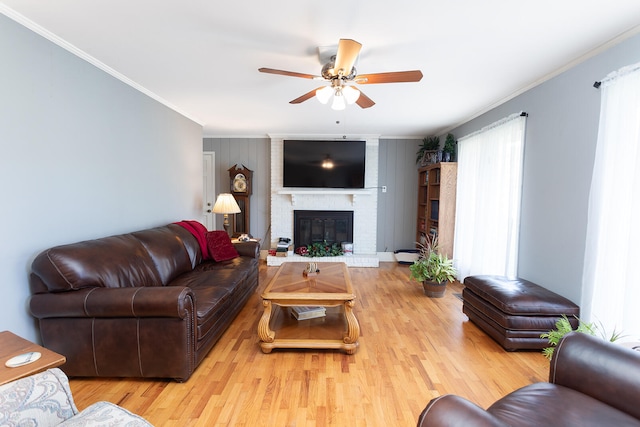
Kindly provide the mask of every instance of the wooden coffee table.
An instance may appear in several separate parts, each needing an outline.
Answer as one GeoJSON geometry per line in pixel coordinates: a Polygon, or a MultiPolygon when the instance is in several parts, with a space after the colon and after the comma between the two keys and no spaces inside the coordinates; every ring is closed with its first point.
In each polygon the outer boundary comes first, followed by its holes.
{"type": "Polygon", "coordinates": [[[314,276],[304,276],[303,271],[307,264],[298,262],[287,262],[282,264],[262,294],[264,312],[258,324],[258,334],[261,341],[260,345],[264,353],[269,353],[275,348],[328,349],[342,349],[348,354],[353,354],[357,350],[360,331],[358,322],[353,311],[355,296],[346,263],[318,263],[319,273],[314,276]],[[291,314],[291,306],[320,306],[326,308],[326,315],[318,318],[297,321],[291,314]]]}

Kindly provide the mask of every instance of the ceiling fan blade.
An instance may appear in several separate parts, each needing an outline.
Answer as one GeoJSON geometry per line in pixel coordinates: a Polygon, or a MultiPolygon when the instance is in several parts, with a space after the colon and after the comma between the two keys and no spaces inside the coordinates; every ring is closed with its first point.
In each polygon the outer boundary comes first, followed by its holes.
{"type": "Polygon", "coordinates": [[[308,92],[301,96],[289,102],[291,104],[298,104],[303,102],[315,96],[318,89],[322,89],[324,87],[320,87],[318,88],[311,90],[313,91],[308,92]]]}
{"type": "Polygon", "coordinates": [[[356,88],[360,93],[360,95],[356,101],[356,104],[362,108],[364,108],[363,109],[372,107],[375,103],[375,102],[365,95],[363,92],[356,88]]]}
{"type": "Polygon", "coordinates": [[[357,76],[354,80],[357,84],[369,84],[386,83],[409,82],[417,82],[421,80],[423,76],[422,72],[419,70],[410,70],[412,71],[389,72],[385,73],[363,74],[357,76]]]}
{"type": "Polygon", "coordinates": [[[359,42],[349,39],[340,39],[336,56],[334,68],[334,75],[337,75],[342,69],[342,75],[346,76],[350,74],[356,59],[362,46],[359,42]]]}
{"type": "Polygon", "coordinates": [[[275,69],[269,68],[263,68],[265,67],[257,69],[260,72],[281,75],[311,79],[315,79],[320,78],[322,77],[318,76],[307,74],[294,72],[275,69]]]}

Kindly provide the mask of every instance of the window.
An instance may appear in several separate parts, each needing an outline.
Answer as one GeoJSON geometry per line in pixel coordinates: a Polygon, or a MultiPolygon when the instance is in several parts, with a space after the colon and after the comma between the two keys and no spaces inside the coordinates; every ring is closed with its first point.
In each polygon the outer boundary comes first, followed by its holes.
{"type": "Polygon", "coordinates": [[[518,235],[520,219],[520,207],[526,115],[518,113],[510,116],[459,140],[458,170],[454,256],[459,279],[476,274],[493,274],[513,277],[517,276],[518,235]]]}
{"type": "Polygon", "coordinates": [[[610,74],[601,83],[601,110],[595,160],[589,200],[581,311],[583,320],[603,326],[607,335],[617,331],[627,336],[640,337],[640,286],[634,266],[640,261],[640,222],[637,218],[640,211],[640,62],[610,74]]]}

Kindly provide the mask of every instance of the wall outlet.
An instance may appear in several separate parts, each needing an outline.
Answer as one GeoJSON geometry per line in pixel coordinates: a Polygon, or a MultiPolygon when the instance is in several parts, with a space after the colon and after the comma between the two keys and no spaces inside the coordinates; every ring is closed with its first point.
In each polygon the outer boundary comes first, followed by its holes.
{"type": "Polygon", "coordinates": [[[383,186],[381,187],[382,193],[386,193],[387,191],[387,187],[385,186],[383,186]]]}

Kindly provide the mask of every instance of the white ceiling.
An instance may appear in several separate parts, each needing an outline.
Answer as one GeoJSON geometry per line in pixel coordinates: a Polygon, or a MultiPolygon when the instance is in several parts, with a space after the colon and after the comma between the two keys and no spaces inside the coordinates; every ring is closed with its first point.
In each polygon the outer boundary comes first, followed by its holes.
{"type": "Polygon", "coordinates": [[[420,137],[437,133],[455,126],[570,66],[615,40],[637,33],[640,22],[640,0],[542,0],[525,2],[509,0],[452,0],[435,2],[431,0],[346,0],[330,3],[291,0],[207,1],[199,0],[1,0],[0,11],[63,44],[105,69],[112,69],[124,79],[204,126],[203,136],[263,136],[267,134],[378,134],[388,137],[420,137]],[[260,66],[317,75],[322,66],[317,56],[318,47],[337,45],[339,38],[351,38],[363,44],[356,70],[362,74],[419,69],[425,74],[421,82],[366,85],[358,87],[377,104],[365,110],[353,105],[338,113],[313,98],[296,106],[287,102],[321,85],[317,81],[259,73],[260,66]]]}

